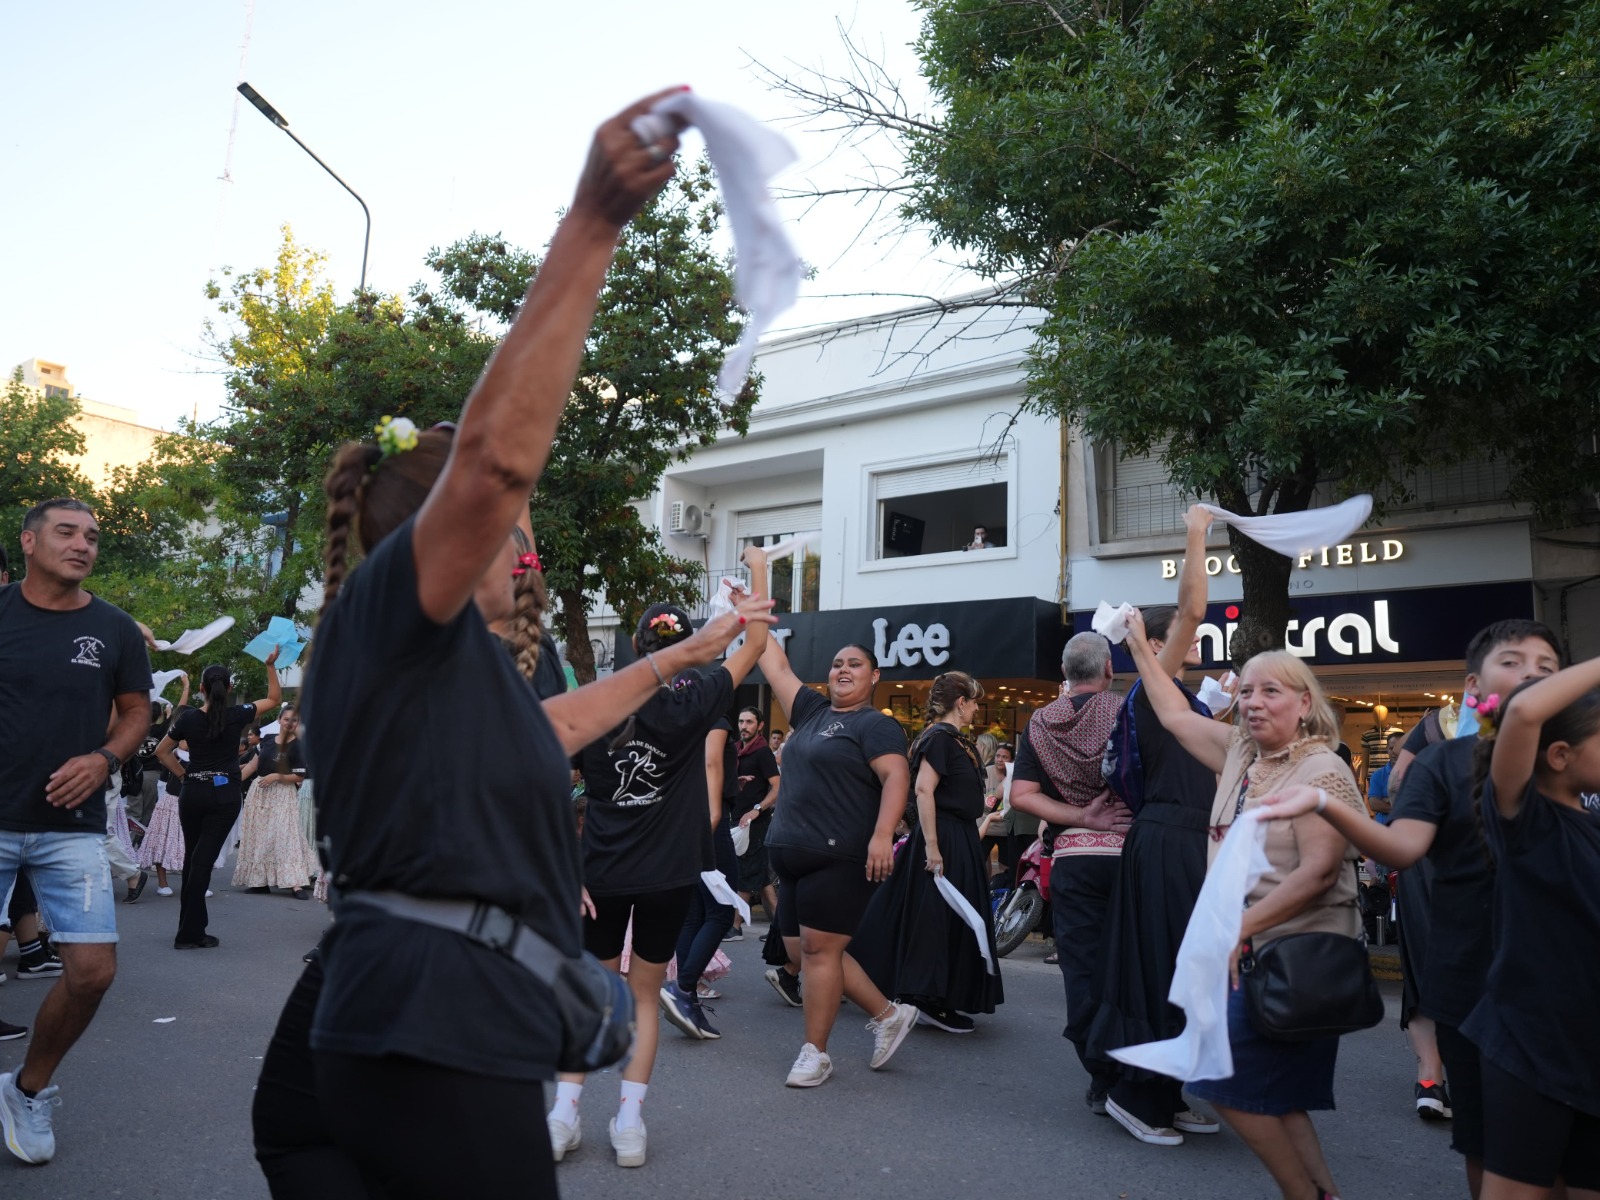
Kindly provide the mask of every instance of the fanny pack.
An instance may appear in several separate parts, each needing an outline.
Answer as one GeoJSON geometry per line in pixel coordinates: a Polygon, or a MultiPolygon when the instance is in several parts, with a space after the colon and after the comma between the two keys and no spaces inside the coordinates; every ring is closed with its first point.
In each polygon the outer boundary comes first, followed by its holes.
{"type": "Polygon", "coordinates": [[[365,905],[395,917],[452,931],[507,957],[534,975],[552,993],[562,1031],[562,1046],[556,1065],[561,1072],[587,1073],[615,1064],[629,1056],[635,1031],[634,1000],[626,982],[587,952],[570,958],[516,916],[498,906],[470,900],[423,899],[396,892],[357,892],[344,895],[339,903],[365,905]]]}

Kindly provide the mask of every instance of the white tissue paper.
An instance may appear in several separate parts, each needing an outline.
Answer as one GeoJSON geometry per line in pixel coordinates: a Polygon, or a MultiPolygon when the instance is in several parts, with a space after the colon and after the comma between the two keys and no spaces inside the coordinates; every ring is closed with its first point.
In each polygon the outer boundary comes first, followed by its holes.
{"type": "Polygon", "coordinates": [[[155,671],[152,675],[153,682],[150,691],[150,699],[155,700],[161,698],[161,694],[169,683],[183,676],[184,672],[180,670],[172,670],[170,671],[155,671]]]}
{"type": "Polygon", "coordinates": [[[1211,712],[1213,716],[1220,716],[1231,708],[1235,701],[1234,690],[1237,684],[1237,676],[1230,670],[1220,681],[1208,676],[1203,678],[1196,696],[1211,712]]]}
{"type": "Polygon", "coordinates": [[[733,234],[735,262],[735,299],[748,315],[739,343],[726,356],[717,385],[727,400],[736,396],[743,386],[761,334],[796,301],[805,267],[789,238],[765,184],[798,158],[787,138],[738,109],[684,90],[665,98],[631,124],[640,141],[650,145],[675,132],[673,124],[664,118],[670,114],[681,118],[700,131],[715,170],[733,234]]]}
{"type": "Polygon", "coordinates": [[[733,590],[745,590],[741,581],[728,577],[722,577],[716,594],[709,600],[707,608],[707,620],[713,620],[725,614],[735,612],[735,606],[732,597],[733,590]]]}
{"type": "Polygon", "coordinates": [[[1207,873],[1178,952],[1173,982],[1167,998],[1185,1011],[1186,1027],[1177,1038],[1109,1051],[1119,1061],[1181,1081],[1231,1078],[1233,1063],[1227,1029],[1227,1004],[1230,990],[1229,959],[1238,943],[1245,897],[1269,867],[1264,848],[1267,828],[1259,810],[1250,810],[1234,821],[1207,873]]]}
{"type": "Polygon", "coordinates": [[[1367,522],[1372,510],[1372,496],[1360,494],[1332,507],[1263,516],[1239,516],[1210,503],[1201,506],[1254,541],[1292,559],[1318,552],[1324,547],[1339,544],[1367,522]]]}
{"type": "Polygon", "coordinates": [[[160,650],[184,654],[189,654],[211,642],[233,627],[235,620],[230,616],[222,616],[198,630],[187,630],[173,641],[155,640],[155,647],[160,650]]]}
{"type": "Polygon", "coordinates": [[[940,873],[934,876],[937,889],[946,902],[973,931],[989,974],[995,975],[999,972],[989,947],[987,931],[981,916],[955,886],[940,873]]]}
{"type": "Polygon", "coordinates": [[[720,904],[733,906],[747,925],[752,920],[750,906],[733,888],[720,870],[701,872],[701,878],[714,897],[720,904]]]}
{"type": "Polygon", "coordinates": [[[1126,639],[1128,631],[1128,619],[1135,610],[1134,606],[1126,602],[1114,608],[1103,600],[1098,605],[1091,623],[1093,630],[1105,637],[1113,644],[1120,644],[1126,639]]]}

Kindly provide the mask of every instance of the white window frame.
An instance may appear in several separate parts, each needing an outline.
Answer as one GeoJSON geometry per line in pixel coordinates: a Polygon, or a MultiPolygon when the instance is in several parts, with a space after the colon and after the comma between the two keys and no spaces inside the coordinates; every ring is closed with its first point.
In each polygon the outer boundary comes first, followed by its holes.
{"type": "Polygon", "coordinates": [[[974,565],[1018,558],[1016,532],[1018,519],[1017,446],[1014,439],[1008,438],[998,447],[987,447],[976,451],[970,447],[864,464],[862,468],[862,537],[859,554],[858,572],[865,573],[965,564],[974,565]],[[1004,458],[997,481],[1006,484],[1007,545],[982,552],[956,551],[892,558],[876,558],[880,536],[877,482],[880,476],[913,468],[939,466],[992,458],[998,455],[1004,458]]]}

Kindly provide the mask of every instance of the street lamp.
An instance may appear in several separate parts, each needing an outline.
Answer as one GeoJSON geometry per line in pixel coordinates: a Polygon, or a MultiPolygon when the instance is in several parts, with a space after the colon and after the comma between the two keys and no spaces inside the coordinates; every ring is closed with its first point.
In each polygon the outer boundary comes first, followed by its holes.
{"type": "Polygon", "coordinates": [[[241,82],[236,89],[265,117],[284,132],[359,202],[366,217],[366,233],[364,238],[362,263],[359,290],[365,292],[365,280],[371,225],[370,211],[362,198],[308,146],[290,129],[288,121],[258,92],[246,82],[241,82]]]}

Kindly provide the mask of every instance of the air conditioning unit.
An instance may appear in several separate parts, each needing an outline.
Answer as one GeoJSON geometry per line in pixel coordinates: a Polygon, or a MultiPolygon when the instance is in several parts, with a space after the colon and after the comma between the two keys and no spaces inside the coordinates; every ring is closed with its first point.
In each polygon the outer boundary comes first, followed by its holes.
{"type": "Polygon", "coordinates": [[[671,504],[669,518],[669,533],[687,536],[704,536],[709,522],[707,516],[699,506],[678,501],[671,504]]]}

